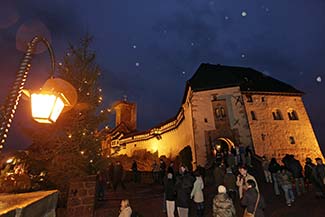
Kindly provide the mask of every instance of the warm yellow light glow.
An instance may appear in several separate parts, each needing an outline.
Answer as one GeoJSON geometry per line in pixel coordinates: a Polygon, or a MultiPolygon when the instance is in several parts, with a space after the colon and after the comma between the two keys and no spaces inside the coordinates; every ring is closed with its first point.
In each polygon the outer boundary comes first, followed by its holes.
{"type": "Polygon", "coordinates": [[[12,163],[14,160],[14,158],[10,158],[5,162],[8,164],[12,163]]]}
{"type": "Polygon", "coordinates": [[[34,93],[31,96],[32,116],[35,120],[36,121],[40,123],[52,123],[56,121],[62,111],[64,107],[64,104],[60,96],[38,93],[40,94],[34,93]]]}
{"type": "Polygon", "coordinates": [[[157,142],[153,142],[151,145],[152,152],[154,153],[158,151],[158,143],[157,142]]]}

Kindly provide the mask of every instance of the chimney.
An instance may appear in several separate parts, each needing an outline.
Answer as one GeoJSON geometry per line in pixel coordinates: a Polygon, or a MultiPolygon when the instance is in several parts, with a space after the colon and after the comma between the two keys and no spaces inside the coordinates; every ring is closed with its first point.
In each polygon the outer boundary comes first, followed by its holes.
{"type": "Polygon", "coordinates": [[[116,114],[115,122],[116,126],[121,125],[119,124],[124,123],[130,131],[135,131],[136,129],[136,121],[137,116],[136,105],[135,103],[127,102],[125,99],[124,101],[120,101],[115,104],[114,107],[116,114]]]}

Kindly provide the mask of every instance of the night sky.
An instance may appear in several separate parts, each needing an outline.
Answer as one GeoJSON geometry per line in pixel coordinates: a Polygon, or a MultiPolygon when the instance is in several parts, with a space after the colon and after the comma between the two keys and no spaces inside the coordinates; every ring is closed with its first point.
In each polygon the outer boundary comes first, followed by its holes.
{"type": "MultiPolygon", "coordinates": [[[[37,33],[51,39],[58,61],[62,60],[69,42],[76,44],[87,32],[94,37],[92,49],[97,53],[97,60],[102,69],[101,84],[104,94],[104,105],[108,107],[115,101],[127,94],[128,100],[136,102],[138,106],[138,126],[140,130],[151,127],[175,115],[180,106],[186,82],[202,62],[207,63],[251,67],[290,84],[305,92],[304,101],[320,144],[325,148],[325,108],[324,92],[325,66],[325,0],[270,1],[264,0],[254,1],[222,0],[166,0],[162,1],[142,0],[98,0],[94,1],[68,0],[47,1],[41,0],[18,1],[10,0],[0,0],[0,103],[2,103],[12,83],[23,53],[21,40],[29,39],[37,33]]],[[[27,115],[26,102],[21,102],[7,144],[7,149],[26,147],[30,142],[21,134],[21,126],[29,123],[30,119],[27,115]]],[[[46,80],[49,67],[48,54],[45,52],[35,56],[32,65],[32,70],[26,85],[31,88],[39,86],[46,80]]]]}

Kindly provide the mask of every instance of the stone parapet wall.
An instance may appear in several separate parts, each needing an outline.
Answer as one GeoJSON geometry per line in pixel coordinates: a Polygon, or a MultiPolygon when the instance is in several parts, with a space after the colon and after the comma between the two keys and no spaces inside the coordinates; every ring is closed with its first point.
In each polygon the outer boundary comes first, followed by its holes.
{"type": "Polygon", "coordinates": [[[96,199],[96,176],[89,176],[81,179],[77,179],[70,182],[68,198],[67,207],[67,216],[70,217],[90,217],[94,216],[95,203],[96,199]]]}
{"type": "Polygon", "coordinates": [[[14,194],[6,194],[0,196],[0,216],[12,217],[30,217],[34,216],[51,217],[56,217],[56,212],[55,212],[57,204],[58,198],[58,191],[54,190],[52,191],[41,191],[28,193],[14,194]]]}

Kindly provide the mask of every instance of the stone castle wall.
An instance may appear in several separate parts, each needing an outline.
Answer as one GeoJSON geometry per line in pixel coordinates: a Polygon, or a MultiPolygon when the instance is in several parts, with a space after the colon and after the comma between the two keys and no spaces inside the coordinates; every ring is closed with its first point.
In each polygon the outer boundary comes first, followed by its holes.
{"type": "Polygon", "coordinates": [[[156,135],[149,135],[152,133],[143,134],[122,139],[119,142],[120,146],[122,144],[119,154],[125,154],[128,156],[132,156],[134,152],[138,151],[142,151],[146,150],[152,153],[158,153],[158,156],[166,156],[167,158],[174,159],[179,153],[183,148],[189,145],[192,150],[194,162],[196,161],[195,154],[193,139],[192,123],[191,106],[188,102],[183,105],[183,115],[179,115],[180,119],[178,121],[180,121],[176,128],[171,130],[164,131],[164,129],[170,128],[174,124],[177,122],[177,120],[165,124],[160,127],[154,128],[158,130],[156,135]]]}
{"type": "MultiPolygon", "coordinates": [[[[198,164],[205,165],[208,157],[209,152],[208,148],[209,148],[208,142],[206,136],[207,132],[215,131],[219,124],[224,124],[220,122],[222,121],[215,120],[215,112],[213,108],[213,102],[216,100],[225,100],[227,106],[226,111],[226,115],[227,121],[231,131],[237,132],[236,142],[244,145],[249,147],[252,143],[246,116],[244,104],[240,101],[241,93],[238,87],[231,87],[229,88],[217,89],[204,91],[194,92],[191,103],[193,108],[193,123],[195,143],[197,154],[198,164]]],[[[222,137],[226,136],[218,134],[222,137]]]]}
{"type": "Polygon", "coordinates": [[[294,154],[296,158],[305,163],[305,157],[311,157],[313,160],[317,157],[323,157],[303,102],[301,96],[269,95],[256,94],[251,96],[252,98],[252,102],[248,102],[247,97],[243,97],[246,109],[255,150],[256,154],[260,156],[265,155],[269,157],[275,157],[279,160],[286,154],[294,154]],[[283,120],[274,120],[272,112],[276,112],[277,108],[282,114],[283,120]],[[288,112],[292,112],[294,110],[298,116],[298,120],[289,120],[288,112]],[[252,120],[252,110],[255,114],[256,120],[252,120]]]}

